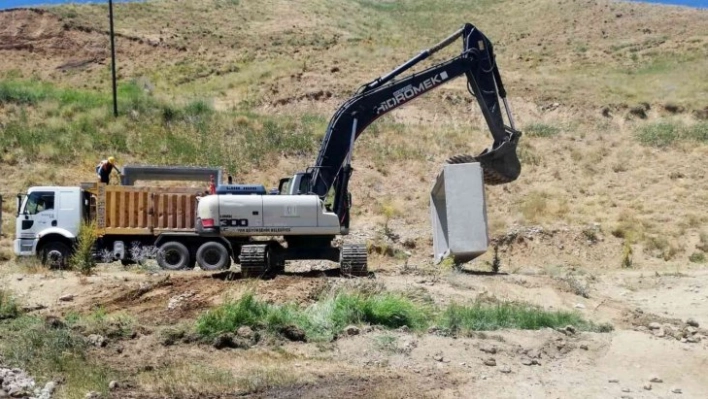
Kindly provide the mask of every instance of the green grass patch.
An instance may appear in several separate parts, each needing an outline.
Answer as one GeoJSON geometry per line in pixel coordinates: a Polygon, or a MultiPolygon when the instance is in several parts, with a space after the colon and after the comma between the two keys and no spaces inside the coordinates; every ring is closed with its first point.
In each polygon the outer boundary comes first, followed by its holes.
{"type": "Polygon", "coordinates": [[[72,311],[67,314],[65,318],[66,324],[72,329],[80,332],[84,335],[98,334],[108,338],[117,338],[117,339],[129,337],[133,333],[136,324],[134,318],[127,314],[122,312],[111,314],[107,313],[104,308],[98,308],[86,314],[82,314],[72,311]]]}
{"type": "Polygon", "coordinates": [[[284,326],[295,326],[304,331],[309,341],[331,341],[348,325],[374,325],[389,329],[394,329],[405,326],[414,331],[423,331],[432,326],[439,326],[454,333],[503,329],[523,329],[558,328],[572,325],[581,330],[596,331],[609,330],[607,326],[597,326],[585,320],[578,313],[546,310],[531,305],[503,302],[492,304],[483,303],[455,304],[444,307],[435,306],[431,302],[403,293],[345,289],[341,289],[323,296],[315,303],[306,307],[301,307],[294,304],[277,305],[260,301],[250,292],[238,299],[229,301],[205,313],[196,322],[196,332],[205,338],[210,338],[221,333],[234,332],[240,327],[245,326],[276,334],[284,326]]]}
{"type": "Polygon", "coordinates": [[[117,379],[117,375],[110,370],[91,360],[88,355],[88,349],[89,345],[83,337],[64,327],[51,327],[47,325],[39,317],[23,316],[7,322],[0,323],[0,333],[3,337],[0,341],[0,353],[6,366],[22,368],[37,379],[39,384],[43,383],[60,375],[65,378],[64,383],[58,386],[55,396],[70,399],[76,399],[83,398],[88,391],[107,393],[108,383],[113,379],[117,379]]]}
{"type": "Polygon", "coordinates": [[[541,123],[534,123],[526,126],[525,130],[525,134],[531,137],[551,137],[555,136],[560,133],[561,129],[555,126],[547,124],[541,123]]]}
{"type": "Polygon", "coordinates": [[[606,331],[610,328],[606,326],[598,326],[586,321],[578,313],[562,311],[548,311],[536,306],[520,303],[501,302],[503,303],[488,304],[476,303],[470,305],[450,304],[442,314],[439,326],[454,333],[467,333],[475,331],[490,331],[504,329],[538,330],[544,328],[557,328],[571,325],[581,330],[592,331],[606,331]]]}
{"type": "Polygon", "coordinates": [[[288,324],[294,324],[297,311],[291,306],[278,306],[257,300],[252,293],[247,293],[237,301],[229,301],[209,311],[200,317],[197,321],[196,329],[199,334],[205,336],[213,336],[225,332],[235,332],[240,326],[247,326],[272,332],[276,332],[279,328],[288,324]]]}
{"type": "Polygon", "coordinates": [[[54,164],[70,164],[86,159],[87,154],[108,153],[121,157],[130,155],[146,163],[168,165],[216,166],[225,168],[226,172],[235,175],[245,169],[270,166],[284,156],[312,155],[324,133],[322,117],[310,115],[288,116],[265,116],[242,111],[216,111],[208,99],[197,98],[181,103],[158,100],[136,82],[122,83],[118,91],[119,117],[113,117],[110,93],[60,88],[36,81],[0,80],[0,102],[12,104],[7,110],[3,128],[0,132],[0,147],[5,151],[0,156],[0,161],[14,163],[44,161],[54,164]]]}
{"type": "Polygon", "coordinates": [[[636,139],[642,144],[661,148],[670,146],[679,142],[686,142],[690,141],[700,143],[708,143],[708,122],[704,122],[688,125],[679,122],[663,121],[644,125],[638,128],[635,134],[636,139]]]}
{"type": "Polygon", "coordinates": [[[14,297],[8,291],[0,289],[0,320],[16,318],[21,314],[20,309],[14,297]]]}
{"type": "Polygon", "coordinates": [[[705,253],[701,252],[693,252],[689,257],[689,261],[695,263],[706,263],[706,257],[705,253]]]}

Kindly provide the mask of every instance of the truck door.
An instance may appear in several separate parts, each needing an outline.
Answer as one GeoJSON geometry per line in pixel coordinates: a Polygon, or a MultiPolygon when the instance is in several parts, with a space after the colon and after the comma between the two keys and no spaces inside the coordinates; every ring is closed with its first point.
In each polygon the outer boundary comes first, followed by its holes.
{"type": "Polygon", "coordinates": [[[75,188],[71,189],[59,189],[59,199],[57,209],[57,226],[67,230],[76,236],[79,231],[81,215],[81,200],[79,190],[75,188]]]}
{"type": "Polygon", "coordinates": [[[21,236],[27,237],[30,235],[34,236],[35,234],[56,224],[57,222],[56,216],[57,214],[55,207],[55,192],[51,191],[34,191],[28,195],[20,220],[20,224],[21,236]]]}

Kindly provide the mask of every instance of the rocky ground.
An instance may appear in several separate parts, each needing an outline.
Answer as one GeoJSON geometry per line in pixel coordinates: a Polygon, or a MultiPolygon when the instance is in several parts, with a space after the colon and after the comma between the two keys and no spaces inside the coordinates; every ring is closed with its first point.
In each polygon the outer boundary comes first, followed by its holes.
{"type": "MultiPolygon", "coordinates": [[[[470,299],[521,300],[553,309],[575,310],[596,323],[612,323],[612,332],[580,332],[573,326],[535,331],[503,330],[481,332],[466,336],[452,336],[434,327],[420,334],[405,327],[393,330],[376,327],[349,326],[331,343],[309,343],[296,331],[284,334],[284,341],[261,340],[247,327],[202,343],[180,329],[228,296],[235,297],[247,289],[255,289],[257,296],[269,302],[311,304],[325,285],[340,280],[336,272],[311,272],[302,264],[288,266],[286,275],[263,281],[241,281],[239,272],[206,273],[197,270],[178,273],[124,269],[115,265],[103,266],[95,276],[81,278],[71,273],[47,272],[5,274],[4,281],[32,311],[52,323],[64,321],[72,311],[100,308],[109,314],[129,313],[138,323],[131,334],[123,336],[105,328],[101,334],[83,332],[92,356],[121,373],[123,380],[105,381],[104,393],[85,391],[85,397],[137,398],[326,397],[415,397],[460,398],[474,395],[510,398],[531,397],[636,398],[705,397],[708,387],[701,371],[708,363],[708,335],[706,271],[697,270],[680,273],[629,271],[595,272],[583,292],[571,289],[566,276],[528,271],[490,273],[454,271],[432,274],[417,271],[403,273],[387,268],[374,269],[373,281],[390,290],[415,290],[441,304],[470,299]],[[240,388],[201,380],[186,366],[185,362],[241,376],[240,388]],[[170,376],[155,377],[156,370],[170,370],[170,376]],[[211,388],[198,388],[211,383],[211,388]]],[[[43,388],[20,370],[3,369],[3,391],[14,397],[49,398],[61,379],[49,380],[43,388]]]]}

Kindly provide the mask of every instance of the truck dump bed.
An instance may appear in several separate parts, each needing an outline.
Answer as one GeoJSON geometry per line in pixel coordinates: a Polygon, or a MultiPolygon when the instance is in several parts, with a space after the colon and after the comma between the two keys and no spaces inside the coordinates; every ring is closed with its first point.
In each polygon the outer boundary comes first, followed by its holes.
{"type": "Polygon", "coordinates": [[[101,235],[117,235],[121,234],[156,235],[166,231],[193,231],[195,224],[196,207],[199,189],[191,188],[167,188],[124,186],[117,186],[101,184],[95,184],[86,190],[91,193],[90,218],[96,220],[98,229],[101,235]]]}

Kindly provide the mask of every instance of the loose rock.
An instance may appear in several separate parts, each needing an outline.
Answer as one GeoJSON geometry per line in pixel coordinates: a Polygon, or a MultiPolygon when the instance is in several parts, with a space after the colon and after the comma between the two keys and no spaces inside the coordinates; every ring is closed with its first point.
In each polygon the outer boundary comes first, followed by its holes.
{"type": "Polygon", "coordinates": [[[696,327],[696,328],[700,327],[699,323],[694,319],[693,318],[689,318],[686,322],[686,324],[692,327],[696,327]]]}
{"type": "Polygon", "coordinates": [[[215,349],[232,348],[241,348],[246,349],[250,346],[243,339],[237,338],[234,334],[230,333],[225,333],[216,337],[212,345],[215,349]]]}
{"type": "Polygon", "coordinates": [[[503,366],[500,370],[501,373],[507,374],[511,373],[512,370],[507,366],[503,366]]]}
{"type": "Polygon", "coordinates": [[[99,399],[101,398],[101,394],[99,392],[91,391],[92,392],[88,392],[85,396],[85,399],[99,399]]]}
{"type": "Polygon", "coordinates": [[[489,358],[484,361],[484,364],[487,366],[496,366],[496,360],[493,358],[489,358]]]}
{"type": "Polygon", "coordinates": [[[586,350],[590,350],[589,349],[588,345],[584,344],[581,344],[580,347],[580,349],[588,351],[586,350]]]}
{"type": "Polygon", "coordinates": [[[609,379],[609,381],[607,382],[612,383],[619,383],[619,380],[617,379],[609,379]]]}
{"type": "Polygon", "coordinates": [[[657,330],[661,328],[661,325],[657,322],[653,322],[648,325],[649,329],[653,330],[657,330]]]}
{"type": "Polygon", "coordinates": [[[117,389],[119,385],[117,381],[111,381],[109,384],[109,389],[113,391],[113,390],[117,389]]]}
{"type": "Polygon", "coordinates": [[[349,326],[347,326],[344,330],[345,335],[350,336],[352,336],[359,335],[361,331],[360,330],[357,326],[351,325],[349,326]]]}
{"type": "Polygon", "coordinates": [[[490,354],[496,354],[497,352],[497,347],[493,345],[484,345],[480,346],[480,351],[490,354]]]}
{"type": "Polygon", "coordinates": [[[526,355],[530,358],[535,359],[537,359],[541,357],[541,354],[539,350],[535,349],[531,349],[531,350],[526,351],[526,355]]]}
{"type": "Polygon", "coordinates": [[[97,347],[105,347],[107,344],[106,338],[102,336],[97,334],[92,334],[87,337],[87,338],[90,344],[91,344],[97,347]]]}
{"type": "Polygon", "coordinates": [[[522,364],[528,366],[536,365],[540,365],[540,363],[539,361],[535,359],[523,358],[521,361],[522,364]]]}
{"type": "Polygon", "coordinates": [[[674,388],[673,390],[672,388],[672,393],[679,394],[683,393],[681,392],[683,391],[679,388],[674,388]]]}
{"type": "Polygon", "coordinates": [[[284,337],[291,341],[299,341],[303,342],[306,341],[306,336],[305,332],[301,329],[295,326],[289,325],[291,326],[286,326],[281,329],[280,332],[284,337]]]}
{"type": "Polygon", "coordinates": [[[253,336],[253,331],[250,327],[246,326],[243,326],[239,328],[238,327],[237,334],[239,337],[247,339],[251,339],[253,336]]]}
{"type": "Polygon", "coordinates": [[[652,385],[650,384],[646,384],[643,386],[644,390],[650,391],[651,389],[652,391],[652,385]]]}
{"type": "Polygon", "coordinates": [[[65,302],[72,301],[74,300],[75,296],[74,294],[67,294],[60,297],[59,296],[59,301],[65,302]]]}
{"type": "Polygon", "coordinates": [[[664,381],[659,377],[655,376],[650,379],[650,382],[655,383],[661,383],[664,381]]]}

